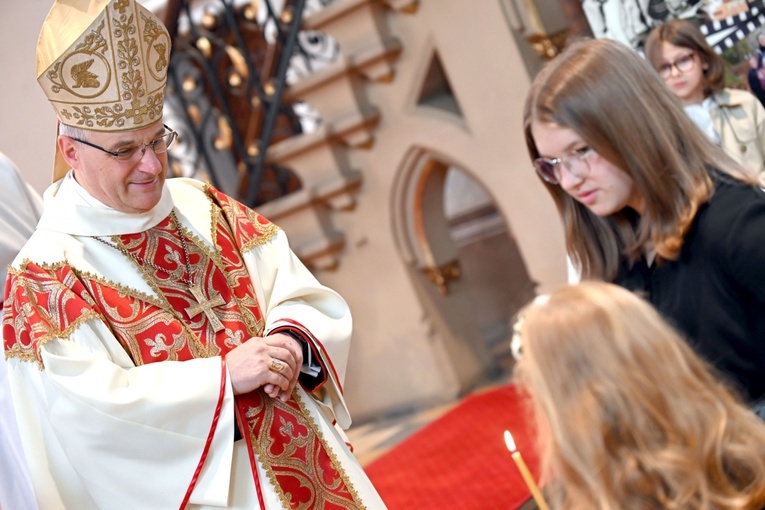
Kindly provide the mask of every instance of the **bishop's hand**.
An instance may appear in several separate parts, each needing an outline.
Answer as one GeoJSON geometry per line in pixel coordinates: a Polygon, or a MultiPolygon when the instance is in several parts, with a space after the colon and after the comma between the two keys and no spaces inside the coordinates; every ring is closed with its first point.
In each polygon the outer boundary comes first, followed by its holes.
{"type": "MultiPolygon", "coordinates": [[[[290,355],[283,361],[290,363],[286,360],[290,359],[294,361],[294,364],[290,364],[292,371],[289,384],[287,389],[277,393],[279,397],[282,401],[286,401],[292,393],[298,381],[303,363],[303,352],[302,347],[298,341],[290,335],[283,333],[276,333],[265,338],[264,340],[276,342],[280,346],[290,351],[290,355]]],[[[264,391],[270,395],[269,391],[274,390],[266,385],[264,391]]]]}
{"type": "Polygon", "coordinates": [[[287,400],[291,394],[297,382],[303,361],[301,347],[297,340],[286,334],[279,333],[266,337],[253,337],[236,347],[226,355],[226,361],[231,379],[234,394],[248,393],[262,386],[266,394],[273,398],[279,398],[283,401],[287,400]]]}

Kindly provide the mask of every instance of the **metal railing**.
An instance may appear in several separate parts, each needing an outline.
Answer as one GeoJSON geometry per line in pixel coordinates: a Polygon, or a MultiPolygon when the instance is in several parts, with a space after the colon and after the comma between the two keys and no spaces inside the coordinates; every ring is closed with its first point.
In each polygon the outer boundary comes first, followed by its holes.
{"type": "Polygon", "coordinates": [[[321,121],[313,113],[301,114],[300,105],[283,100],[287,85],[338,58],[339,50],[331,38],[319,32],[300,30],[303,12],[322,8],[332,0],[286,0],[279,5],[276,0],[252,0],[245,3],[228,0],[210,0],[203,2],[169,0],[166,13],[166,25],[173,41],[166,102],[166,114],[181,135],[182,143],[171,154],[171,169],[175,175],[196,176],[208,179],[213,185],[251,207],[256,206],[300,189],[300,180],[291,170],[267,160],[268,146],[304,132],[304,125],[321,121]]]}

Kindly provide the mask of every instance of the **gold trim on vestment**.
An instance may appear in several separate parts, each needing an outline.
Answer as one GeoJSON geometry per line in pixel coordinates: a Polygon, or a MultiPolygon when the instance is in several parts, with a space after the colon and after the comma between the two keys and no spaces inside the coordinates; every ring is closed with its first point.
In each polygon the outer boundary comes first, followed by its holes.
{"type": "MultiPolygon", "coordinates": [[[[281,229],[275,224],[269,220],[268,225],[263,225],[255,218],[260,215],[250,208],[243,205],[247,210],[247,218],[260,235],[243,244],[239,252],[243,254],[257,247],[265,244],[273,238],[281,229]]],[[[223,211],[210,192],[211,184],[205,183],[204,188],[205,194],[212,205],[213,215],[213,220],[211,223],[211,238],[217,249],[221,248],[216,244],[215,226],[219,220],[220,216],[223,215],[223,211]]],[[[228,221],[224,222],[229,225],[228,221]]]]}
{"type": "MultiPolygon", "coordinates": [[[[327,453],[330,458],[332,465],[343,480],[347,487],[354,501],[358,502],[362,499],[351,482],[349,477],[343,468],[341,463],[337,458],[336,454],[328,444],[315,420],[313,416],[307,408],[304,403],[298,391],[294,391],[294,397],[305,417],[315,431],[320,440],[325,446],[327,453]]],[[[367,510],[363,504],[359,503],[358,510],[367,510]]]]}
{"type": "MultiPolygon", "coordinates": [[[[299,391],[293,389],[292,397],[298,405],[303,416],[324,448],[330,459],[331,464],[338,474],[347,488],[356,505],[352,508],[355,510],[366,510],[366,506],[361,502],[361,498],[331,447],[310,412],[305,405],[299,391]]],[[[254,451],[259,456],[257,460],[265,472],[284,508],[291,508],[291,502],[286,496],[280,485],[274,472],[270,465],[260,460],[269,457],[261,451],[259,442],[257,438],[251,437],[250,442],[254,451]]],[[[246,414],[248,418],[251,417],[253,412],[257,412],[256,409],[251,407],[246,414]]],[[[276,406],[282,402],[274,398],[276,406]]],[[[262,398],[270,398],[267,395],[262,398]]],[[[248,432],[252,435],[252,431],[248,432]]]]}
{"type": "MultiPolygon", "coordinates": [[[[245,253],[267,243],[281,230],[276,224],[269,222],[263,229],[258,231],[262,234],[261,235],[244,244],[241,251],[245,253]]],[[[260,226],[257,222],[253,220],[253,225],[260,226]]]]}
{"type": "MultiPolygon", "coordinates": [[[[19,287],[23,288],[26,295],[32,300],[35,294],[29,286],[31,281],[23,275],[27,270],[29,264],[33,264],[48,272],[52,273],[64,267],[72,267],[65,261],[54,263],[38,263],[26,258],[22,260],[19,270],[9,266],[8,272],[15,277],[12,288],[19,287]]],[[[56,339],[63,339],[69,336],[83,323],[91,319],[97,319],[101,320],[101,316],[93,310],[84,310],[81,315],[62,330],[56,333],[48,332],[34,340],[35,351],[45,344],[56,339]]],[[[38,351],[33,354],[26,353],[19,347],[18,336],[17,341],[11,349],[5,352],[5,359],[16,358],[23,362],[35,362],[40,370],[45,369],[38,351]]],[[[24,315],[20,314],[15,318],[23,322],[25,317],[31,317],[29,310],[24,310],[24,315]]],[[[15,331],[27,329],[22,326],[14,326],[15,331]]],[[[25,309],[34,306],[27,302],[23,305],[25,309]]],[[[72,291],[63,282],[57,281],[66,289],[72,291]]]]}
{"type": "MultiPolygon", "coordinates": [[[[179,219],[178,227],[183,235],[207,256],[225,277],[229,289],[234,289],[237,285],[232,274],[228,271],[219,250],[220,248],[215,241],[217,231],[214,231],[212,239],[213,248],[209,247],[204,240],[185,227],[179,219]]],[[[241,313],[241,317],[249,332],[253,336],[260,336],[265,328],[265,317],[261,317],[260,321],[253,320],[249,311],[250,307],[259,307],[257,300],[251,297],[245,300],[238,298],[233,291],[230,295],[235,302],[241,313]]],[[[219,216],[213,213],[213,225],[222,225],[228,229],[234,248],[238,249],[234,235],[226,221],[218,223],[219,216]]],[[[246,274],[248,279],[251,279],[244,260],[243,254],[239,251],[239,255],[242,261],[242,266],[241,270],[246,274]]],[[[221,212],[220,208],[217,204],[212,202],[213,212],[221,212]]]]}
{"type": "MultiPolygon", "coordinates": [[[[175,320],[179,322],[183,328],[193,341],[193,345],[189,346],[194,353],[200,355],[194,357],[207,358],[211,357],[211,353],[210,347],[203,344],[197,335],[186,323],[184,319],[171,305],[164,294],[159,287],[158,281],[153,272],[149,272],[150,266],[145,266],[128,256],[132,263],[137,266],[142,276],[145,283],[150,286],[159,297],[160,301],[156,306],[172,316],[175,320]]],[[[112,242],[116,243],[127,251],[127,250],[119,235],[111,236],[112,242]]],[[[145,234],[153,229],[149,229],[141,233],[145,234]]],[[[148,238],[147,243],[152,242],[148,238]]],[[[138,357],[142,361],[140,353],[138,357]]]]}

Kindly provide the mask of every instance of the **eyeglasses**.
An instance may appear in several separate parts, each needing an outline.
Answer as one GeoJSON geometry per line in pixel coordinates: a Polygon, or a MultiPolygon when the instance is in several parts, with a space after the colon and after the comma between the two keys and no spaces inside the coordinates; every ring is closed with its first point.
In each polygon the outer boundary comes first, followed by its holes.
{"type": "Polygon", "coordinates": [[[672,74],[672,69],[673,67],[681,74],[691,71],[694,68],[696,59],[695,59],[697,53],[693,52],[683,56],[672,62],[665,63],[658,67],[658,74],[664,79],[669,78],[672,74]]]}
{"type": "Polygon", "coordinates": [[[576,177],[581,178],[589,174],[590,168],[587,159],[594,153],[593,149],[585,147],[571,151],[560,158],[554,158],[550,159],[544,158],[536,158],[533,163],[536,171],[543,180],[551,184],[560,184],[561,176],[561,170],[560,165],[563,164],[570,173],[576,177]]]}
{"type": "Polygon", "coordinates": [[[178,136],[177,133],[164,124],[163,126],[168,132],[148,143],[141,143],[121,148],[116,151],[112,151],[87,141],[76,138],[70,137],[71,139],[102,151],[113,156],[120,162],[136,162],[141,160],[146,150],[149,146],[156,155],[166,153],[178,136]]]}

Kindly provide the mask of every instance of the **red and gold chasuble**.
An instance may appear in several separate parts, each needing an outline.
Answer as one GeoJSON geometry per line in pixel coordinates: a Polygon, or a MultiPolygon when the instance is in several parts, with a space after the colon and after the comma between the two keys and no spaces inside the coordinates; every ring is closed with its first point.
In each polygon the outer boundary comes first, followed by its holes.
{"type": "MultiPolygon", "coordinates": [[[[40,362],[38,346],[51,338],[64,336],[84,320],[100,317],[110,329],[137,366],[150,363],[222,356],[251,337],[264,334],[264,319],[241,253],[267,241],[276,233],[277,227],[251,210],[212,189],[207,189],[213,204],[213,250],[182,227],[180,233],[169,216],[146,232],[112,237],[112,242],[120,244],[139,260],[140,271],[160,298],[144,295],[93,275],[78,272],[70,266],[42,267],[31,262],[14,278],[25,279],[24,285],[9,285],[9,292],[15,292],[12,309],[4,318],[5,339],[17,339],[6,344],[6,351],[27,360],[40,362]],[[183,279],[190,280],[200,289],[204,298],[197,300],[183,279]],[[187,274],[181,235],[185,236],[192,276],[187,274]],[[209,320],[213,313],[225,326],[217,333],[209,320]]],[[[286,509],[356,509],[364,506],[296,391],[286,404],[257,390],[248,394],[236,396],[237,423],[248,445],[254,481],[260,493],[255,454],[286,509]]]]}

